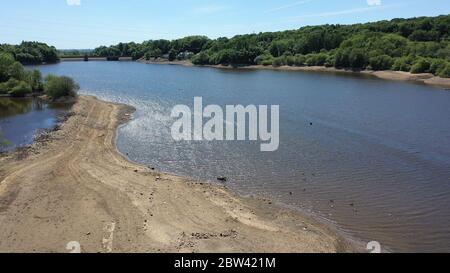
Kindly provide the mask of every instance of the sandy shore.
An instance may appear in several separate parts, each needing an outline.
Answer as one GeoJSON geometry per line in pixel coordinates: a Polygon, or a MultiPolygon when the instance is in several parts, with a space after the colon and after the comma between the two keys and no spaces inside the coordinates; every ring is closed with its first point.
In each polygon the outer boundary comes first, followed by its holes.
{"type": "Polygon", "coordinates": [[[58,131],[54,132],[48,137],[34,143],[30,148],[0,157],[0,252],[66,252],[67,242],[78,241],[83,252],[345,252],[355,250],[351,245],[326,226],[308,217],[273,204],[267,200],[238,197],[225,188],[157,172],[148,167],[132,163],[118,153],[115,147],[115,133],[118,125],[127,121],[134,110],[127,106],[104,102],[88,96],[81,96],[73,108],[73,113],[58,131]]]}
{"type": "MultiPolygon", "coordinates": [[[[450,89],[450,78],[443,78],[435,76],[430,73],[413,74],[408,72],[396,71],[373,71],[369,70],[357,71],[345,69],[338,69],[333,67],[315,66],[305,66],[301,67],[289,66],[284,66],[276,67],[270,66],[256,65],[237,67],[218,65],[208,65],[204,67],[210,67],[222,69],[234,69],[257,70],[293,71],[329,72],[334,73],[361,74],[374,76],[378,78],[386,80],[407,81],[412,81],[439,87],[446,89],[450,89]]],[[[172,65],[195,66],[189,61],[152,61],[138,60],[142,63],[153,64],[167,64],[172,65]]]]}

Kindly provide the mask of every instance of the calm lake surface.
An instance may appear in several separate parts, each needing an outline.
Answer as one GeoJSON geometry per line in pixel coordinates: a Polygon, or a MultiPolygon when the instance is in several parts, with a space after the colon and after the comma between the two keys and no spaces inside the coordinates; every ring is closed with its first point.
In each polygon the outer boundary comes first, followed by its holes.
{"type": "Polygon", "coordinates": [[[71,76],[79,83],[84,93],[94,95],[102,99],[129,104],[137,108],[133,121],[119,129],[117,148],[135,161],[153,166],[161,170],[204,180],[215,181],[217,176],[229,177],[228,185],[242,194],[266,196],[292,207],[311,212],[335,224],[341,231],[364,242],[379,241],[384,248],[394,251],[450,251],[450,92],[436,88],[412,83],[387,81],[366,77],[302,72],[242,71],[163,65],[148,65],[131,62],[70,62],[38,67],[43,72],[71,76]],[[218,142],[174,142],[170,134],[172,107],[178,104],[193,105],[193,96],[203,96],[203,104],[280,105],[280,148],[277,152],[262,153],[258,143],[242,141],[218,142]]]}
{"type": "Polygon", "coordinates": [[[52,128],[56,125],[58,121],[57,117],[68,109],[68,106],[43,103],[43,101],[38,98],[10,98],[0,97],[0,132],[2,132],[4,138],[10,143],[5,147],[0,147],[0,151],[10,151],[18,147],[24,146],[32,143],[34,137],[39,130],[52,128]]]}

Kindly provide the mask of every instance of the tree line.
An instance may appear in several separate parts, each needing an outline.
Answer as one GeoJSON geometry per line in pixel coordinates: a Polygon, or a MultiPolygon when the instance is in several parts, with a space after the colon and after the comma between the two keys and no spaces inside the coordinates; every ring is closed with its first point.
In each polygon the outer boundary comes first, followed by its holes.
{"type": "Polygon", "coordinates": [[[253,65],[280,66],[284,65],[295,66],[323,66],[340,68],[407,71],[414,73],[428,72],[443,77],[450,77],[450,14],[441,16],[412,18],[351,25],[331,25],[309,26],[294,30],[243,35],[238,35],[232,38],[226,38],[210,39],[204,36],[192,36],[170,41],[166,40],[152,40],[141,43],[121,43],[109,47],[103,46],[97,48],[92,52],[96,56],[131,56],[135,60],[143,58],[148,59],[163,57],[172,60],[190,58],[193,63],[199,65],[229,65],[238,66],[253,65]]]}
{"type": "Polygon", "coordinates": [[[13,55],[7,52],[0,52],[0,95],[8,95],[14,97],[23,97],[33,93],[43,93],[48,96],[51,100],[55,100],[61,97],[70,96],[75,96],[79,86],[71,78],[63,76],[60,77],[52,75],[48,75],[44,80],[41,73],[39,70],[26,70],[20,62],[15,59],[13,55]]]}
{"type": "Polygon", "coordinates": [[[46,45],[45,43],[33,42],[25,42],[25,41],[18,45],[0,44],[0,52],[5,52],[10,54],[17,61],[23,64],[27,65],[36,64],[51,63],[55,63],[59,61],[58,53],[55,47],[46,45]]]}
{"type": "Polygon", "coordinates": [[[184,38],[171,41],[162,39],[158,40],[151,40],[140,43],[131,42],[129,43],[120,43],[109,47],[101,46],[95,49],[92,53],[93,56],[104,57],[125,57],[123,56],[131,57],[135,60],[143,58],[149,59],[163,57],[165,54],[169,60],[185,58],[185,55],[190,56],[198,53],[202,51],[207,43],[211,41],[210,39],[205,36],[190,36],[184,38]]]}

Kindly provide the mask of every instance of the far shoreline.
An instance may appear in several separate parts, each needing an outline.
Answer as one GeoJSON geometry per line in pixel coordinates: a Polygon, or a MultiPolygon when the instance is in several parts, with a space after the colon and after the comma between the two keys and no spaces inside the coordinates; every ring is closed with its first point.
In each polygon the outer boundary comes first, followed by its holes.
{"type": "Polygon", "coordinates": [[[383,80],[404,81],[419,83],[441,88],[446,90],[450,90],[450,78],[442,78],[429,73],[424,73],[414,74],[409,72],[385,70],[381,71],[363,70],[359,71],[350,69],[340,69],[332,67],[318,66],[278,66],[280,67],[257,65],[242,66],[208,65],[196,65],[187,60],[181,61],[170,61],[166,60],[160,61],[149,61],[141,59],[136,61],[145,64],[174,65],[178,65],[190,67],[208,67],[220,69],[243,70],[262,70],[285,71],[313,72],[336,73],[359,75],[369,75],[383,80]]]}

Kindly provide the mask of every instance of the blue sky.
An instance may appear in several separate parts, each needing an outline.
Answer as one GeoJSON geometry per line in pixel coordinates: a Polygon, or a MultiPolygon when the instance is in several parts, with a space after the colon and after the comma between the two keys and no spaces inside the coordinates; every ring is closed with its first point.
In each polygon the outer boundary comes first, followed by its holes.
{"type": "Polygon", "coordinates": [[[342,1],[330,0],[164,0],[7,0],[2,0],[0,14],[0,43],[18,44],[23,40],[33,40],[42,41],[60,48],[92,48],[102,45],[107,45],[130,41],[139,42],[150,39],[172,39],[196,34],[206,35],[212,38],[264,31],[295,29],[305,25],[332,24],[338,23],[345,24],[365,22],[403,17],[430,16],[450,13],[450,5],[448,0],[349,0],[342,1]]]}

